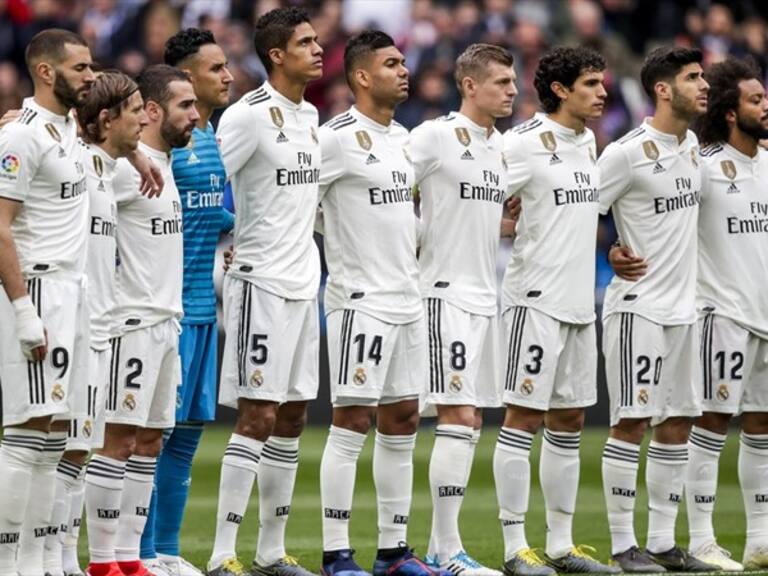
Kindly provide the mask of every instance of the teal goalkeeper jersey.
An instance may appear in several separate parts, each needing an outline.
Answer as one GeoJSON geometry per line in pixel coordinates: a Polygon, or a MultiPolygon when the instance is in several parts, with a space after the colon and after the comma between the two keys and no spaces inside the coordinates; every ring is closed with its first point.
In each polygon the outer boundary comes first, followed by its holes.
{"type": "Polygon", "coordinates": [[[209,123],[206,129],[195,128],[189,144],[183,148],[177,148],[172,151],[172,168],[182,205],[184,252],[183,305],[184,313],[183,324],[201,324],[214,322],[216,318],[216,298],[213,280],[213,272],[216,248],[221,233],[229,231],[233,227],[234,216],[223,208],[223,199],[226,176],[213,127],[209,123]]]}

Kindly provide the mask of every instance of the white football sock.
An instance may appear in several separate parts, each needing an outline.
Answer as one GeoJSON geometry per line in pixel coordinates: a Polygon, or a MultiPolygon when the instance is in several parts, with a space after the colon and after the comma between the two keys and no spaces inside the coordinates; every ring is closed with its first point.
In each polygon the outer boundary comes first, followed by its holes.
{"type": "Polygon", "coordinates": [[[436,427],[435,438],[429,468],[429,479],[433,511],[433,521],[431,530],[435,544],[434,553],[438,555],[438,561],[444,562],[463,549],[458,524],[460,510],[466,487],[466,481],[471,468],[472,441],[473,431],[471,427],[458,425],[441,424],[436,427]]]}
{"type": "Polygon", "coordinates": [[[603,487],[612,542],[612,554],[619,554],[638,544],[634,530],[633,516],[635,507],[640,446],[612,438],[608,438],[605,445],[602,458],[602,471],[603,487]]]}
{"type": "Polygon", "coordinates": [[[718,477],[718,463],[721,452],[726,440],[726,435],[714,432],[694,426],[691,431],[688,444],[689,450],[689,462],[686,475],[685,487],[688,521],[690,539],[689,550],[694,551],[705,545],[715,541],[712,518],[718,477]]]}
{"type": "Polygon", "coordinates": [[[741,438],[738,465],[738,471],[746,513],[747,525],[746,546],[768,546],[768,487],[765,481],[768,476],[768,435],[747,434],[742,431],[741,438]]]}
{"type": "Polygon", "coordinates": [[[539,476],[546,507],[547,528],[546,541],[546,554],[552,558],[558,558],[570,552],[573,547],[572,532],[572,525],[579,483],[580,463],[579,452],[580,432],[556,432],[545,428],[540,461],[540,471],[539,476]]]}
{"type": "Polygon", "coordinates": [[[247,508],[256,476],[264,442],[233,433],[230,438],[222,460],[216,530],[214,546],[208,568],[212,569],[220,565],[222,561],[236,556],[235,546],[239,527],[247,508]]]}
{"type": "Polygon", "coordinates": [[[4,429],[4,433],[0,447],[0,508],[0,576],[17,576],[16,558],[20,535],[31,491],[33,471],[39,458],[41,457],[47,434],[39,431],[8,427],[4,429]]]}
{"type": "Polygon", "coordinates": [[[62,555],[62,543],[68,528],[68,519],[71,502],[71,491],[83,466],[84,465],[62,458],[58,464],[56,478],[55,494],[48,534],[45,539],[44,546],[44,564],[45,572],[54,576],[63,576],[62,555]]]}
{"type": "Polygon", "coordinates": [[[118,562],[123,562],[139,560],[140,556],[140,541],[146,523],[152,496],[153,483],[156,469],[157,457],[140,456],[134,455],[129,458],[126,464],[124,485],[120,509],[120,514],[115,545],[115,557],[118,562]]]}
{"type": "Polygon", "coordinates": [[[494,452],[493,467],[499,510],[499,515],[502,525],[504,541],[504,560],[508,561],[519,551],[529,547],[525,535],[525,517],[528,507],[530,488],[530,466],[529,457],[534,435],[528,432],[512,428],[502,427],[499,434],[494,452]]]}
{"type": "Polygon", "coordinates": [[[408,435],[386,435],[376,431],[373,459],[373,476],[377,494],[379,537],[378,544],[379,550],[397,548],[401,542],[407,542],[407,525],[412,497],[413,475],[413,453],[416,441],[416,434],[408,435]]]}
{"type": "Polygon", "coordinates": [[[657,553],[664,552],[675,546],[674,530],[678,508],[682,497],[688,458],[688,444],[664,444],[651,440],[648,450],[646,469],[646,484],[648,492],[649,517],[648,526],[647,548],[650,552],[657,553]]]}
{"type": "Polygon", "coordinates": [[[83,513],[85,482],[85,467],[82,468],[75,482],[71,492],[70,508],[68,518],[68,528],[64,536],[62,544],[62,566],[65,574],[77,574],[81,572],[78,556],[78,545],[81,522],[83,513]]]}
{"type": "Polygon", "coordinates": [[[35,495],[29,499],[18,553],[18,569],[21,576],[39,576],[44,573],[43,560],[44,543],[47,534],[53,508],[56,485],[56,472],[58,464],[65,450],[67,439],[67,431],[49,432],[46,439],[43,451],[34,469],[31,480],[35,495]]]}
{"type": "Polygon", "coordinates": [[[285,531],[292,499],[298,465],[299,438],[290,438],[270,436],[264,445],[259,466],[257,479],[259,492],[259,507],[260,525],[256,556],[257,563],[263,567],[285,557],[285,531]]]}
{"type": "Polygon", "coordinates": [[[355,484],[357,462],[367,436],[341,427],[331,426],[321,461],[320,479],[321,504],[323,512],[323,552],[350,549],[348,529],[355,484]]]}
{"type": "Polygon", "coordinates": [[[116,561],[115,552],[116,538],[120,516],[126,466],[126,462],[95,454],[87,464],[85,476],[85,503],[88,532],[88,542],[90,561],[94,563],[107,563],[116,561]]]}

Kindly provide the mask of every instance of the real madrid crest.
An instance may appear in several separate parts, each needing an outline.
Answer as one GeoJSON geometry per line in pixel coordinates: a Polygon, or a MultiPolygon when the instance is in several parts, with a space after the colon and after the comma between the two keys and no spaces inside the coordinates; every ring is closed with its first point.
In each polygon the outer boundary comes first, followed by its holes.
{"type": "Polygon", "coordinates": [[[557,146],[556,140],[552,131],[547,131],[540,134],[540,138],[544,146],[548,151],[553,152],[556,150],[557,146]]]}
{"type": "Polygon", "coordinates": [[[722,171],[725,176],[731,180],[734,180],[737,174],[737,170],[733,161],[731,160],[723,160],[720,164],[722,171]]]}
{"type": "Polygon", "coordinates": [[[364,368],[358,366],[355,370],[353,377],[353,384],[360,386],[364,385],[367,379],[367,376],[364,368]]]}
{"type": "Polygon", "coordinates": [[[270,107],[269,110],[271,118],[273,122],[278,128],[282,128],[284,124],[284,119],[281,111],[279,107],[270,107]]]}
{"type": "Polygon", "coordinates": [[[370,135],[364,130],[360,130],[355,132],[356,139],[361,148],[365,150],[365,151],[369,151],[372,147],[372,141],[370,135]]]}
{"type": "Polygon", "coordinates": [[[129,411],[133,411],[136,407],[137,404],[134,395],[130,393],[127,393],[124,398],[122,404],[125,409],[129,411]]]}
{"type": "Polygon", "coordinates": [[[641,405],[645,405],[647,404],[649,400],[649,396],[648,391],[644,388],[639,391],[638,396],[638,403],[641,405]]]}
{"type": "Polygon", "coordinates": [[[462,388],[462,383],[461,376],[457,374],[453,374],[451,378],[449,385],[449,390],[454,393],[460,392],[462,388]]]}
{"type": "Polygon", "coordinates": [[[533,392],[534,388],[533,381],[529,378],[525,378],[521,385],[521,391],[524,395],[529,396],[533,392]]]}
{"type": "Polygon", "coordinates": [[[252,387],[257,388],[261,387],[264,382],[264,378],[260,369],[255,369],[251,375],[250,379],[250,383],[252,387]]]}
{"type": "Polygon", "coordinates": [[[648,159],[655,161],[659,158],[660,154],[658,149],[655,143],[651,140],[647,140],[643,142],[642,148],[645,154],[648,159]]]}
{"type": "Polygon", "coordinates": [[[723,402],[729,399],[729,393],[728,386],[725,384],[721,384],[718,388],[717,392],[717,396],[718,400],[723,401],[723,402]]]}
{"type": "Polygon", "coordinates": [[[65,392],[62,385],[56,382],[52,388],[51,395],[52,400],[56,402],[61,402],[65,397],[65,392]]]}
{"type": "Polygon", "coordinates": [[[459,142],[464,146],[468,146],[471,142],[471,138],[469,133],[467,129],[463,127],[455,127],[455,133],[459,142]]]}

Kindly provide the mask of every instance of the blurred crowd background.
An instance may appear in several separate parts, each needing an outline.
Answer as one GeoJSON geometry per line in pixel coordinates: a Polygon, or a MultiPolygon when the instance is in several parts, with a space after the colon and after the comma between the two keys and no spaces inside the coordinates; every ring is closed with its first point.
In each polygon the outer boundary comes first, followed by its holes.
{"type": "MultiPolygon", "coordinates": [[[[252,25],[261,14],[280,5],[299,4],[308,7],[325,53],[324,79],[309,86],[307,98],[319,108],[322,121],[346,109],[352,101],[343,76],[343,54],[346,38],[363,29],[373,27],[385,30],[395,38],[406,57],[412,80],[411,98],[399,108],[397,119],[408,128],[457,108],[459,98],[452,79],[455,58],[469,44],[481,41],[507,46],[515,56],[519,92],[514,117],[499,124],[500,130],[530,117],[539,106],[531,81],[540,55],[555,44],[586,44],[603,53],[609,63],[605,81],[610,96],[603,118],[593,126],[600,148],[629,130],[650,111],[637,77],[644,54],[657,45],[672,43],[702,48],[709,64],[730,55],[753,55],[764,71],[768,65],[767,40],[768,2],[761,0],[733,0],[723,3],[704,0],[217,0],[0,0],[0,112],[17,107],[32,90],[23,60],[24,49],[31,37],[43,28],[62,27],[77,31],[88,40],[97,63],[136,74],[148,65],[162,62],[164,42],[180,28],[194,26],[212,30],[227,54],[234,77],[233,101],[263,82],[264,68],[252,48],[252,25]]],[[[609,219],[601,222],[598,244],[597,301],[611,276],[605,255],[614,235],[609,219]]],[[[505,262],[503,249],[499,267],[505,262]]]]}

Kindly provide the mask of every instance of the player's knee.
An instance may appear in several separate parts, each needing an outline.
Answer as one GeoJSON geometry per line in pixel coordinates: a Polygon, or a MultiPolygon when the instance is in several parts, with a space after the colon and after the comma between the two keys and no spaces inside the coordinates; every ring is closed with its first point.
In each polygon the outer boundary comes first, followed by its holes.
{"type": "Polygon", "coordinates": [[[585,416],[585,411],[582,409],[570,409],[568,410],[553,410],[549,412],[545,418],[546,427],[554,431],[567,432],[578,432],[582,430],[584,426],[585,416]]]}
{"type": "Polygon", "coordinates": [[[742,429],[747,434],[761,435],[768,434],[768,412],[745,412],[741,414],[742,422],[742,429]]]}
{"type": "Polygon", "coordinates": [[[649,423],[648,419],[624,419],[610,429],[610,437],[619,440],[635,444],[641,444],[646,430],[649,423]]]}
{"type": "Polygon", "coordinates": [[[305,411],[299,414],[292,414],[286,417],[281,414],[279,414],[275,422],[273,434],[280,437],[294,438],[300,436],[306,424],[307,418],[305,411]]]}
{"type": "Polygon", "coordinates": [[[137,432],[136,439],[136,444],[134,454],[138,456],[153,457],[158,457],[162,451],[163,435],[161,429],[142,429],[137,432]]]}
{"type": "Polygon", "coordinates": [[[536,433],[543,422],[545,413],[542,411],[512,405],[508,405],[506,410],[504,422],[503,426],[507,428],[513,428],[525,431],[532,434],[536,433]]]}
{"type": "Polygon", "coordinates": [[[727,434],[729,423],[731,419],[731,415],[729,414],[709,412],[704,412],[702,416],[694,420],[694,425],[700,428],[719,434],[727,434]]]}
{"type": "Polygon", "coordinates": [[[437,406],[438,416],[438,424],[458,425],[475,428],[481,427],[482,422],[482,418],[480,415],[480,425],[478,425],[478,411],[474,406],[464,405],[459,406],[443,405],[437,406]]]}
{"type": "Polygon", "coordinates": [[[372,425],[374,412],[371,408],[359,406],[361,407],[340,407],[334,408],[333,415],[333,425],[342,428],[361,434],[366,434],[372,425]]]}
{"type": "Polygon", "coordinates": [[[653,435],[653,440],[666,444],[684,444],[687,442],[693,420],[687,417],[674,417],[667,419],[655,427],[653,435]]]}
{"type": "Polygon", "coordinates": [[[82,450],[68,450],[63,454],[62,459],[76,464],[82,465],[86,462],[89,452],[82,450]]]}

